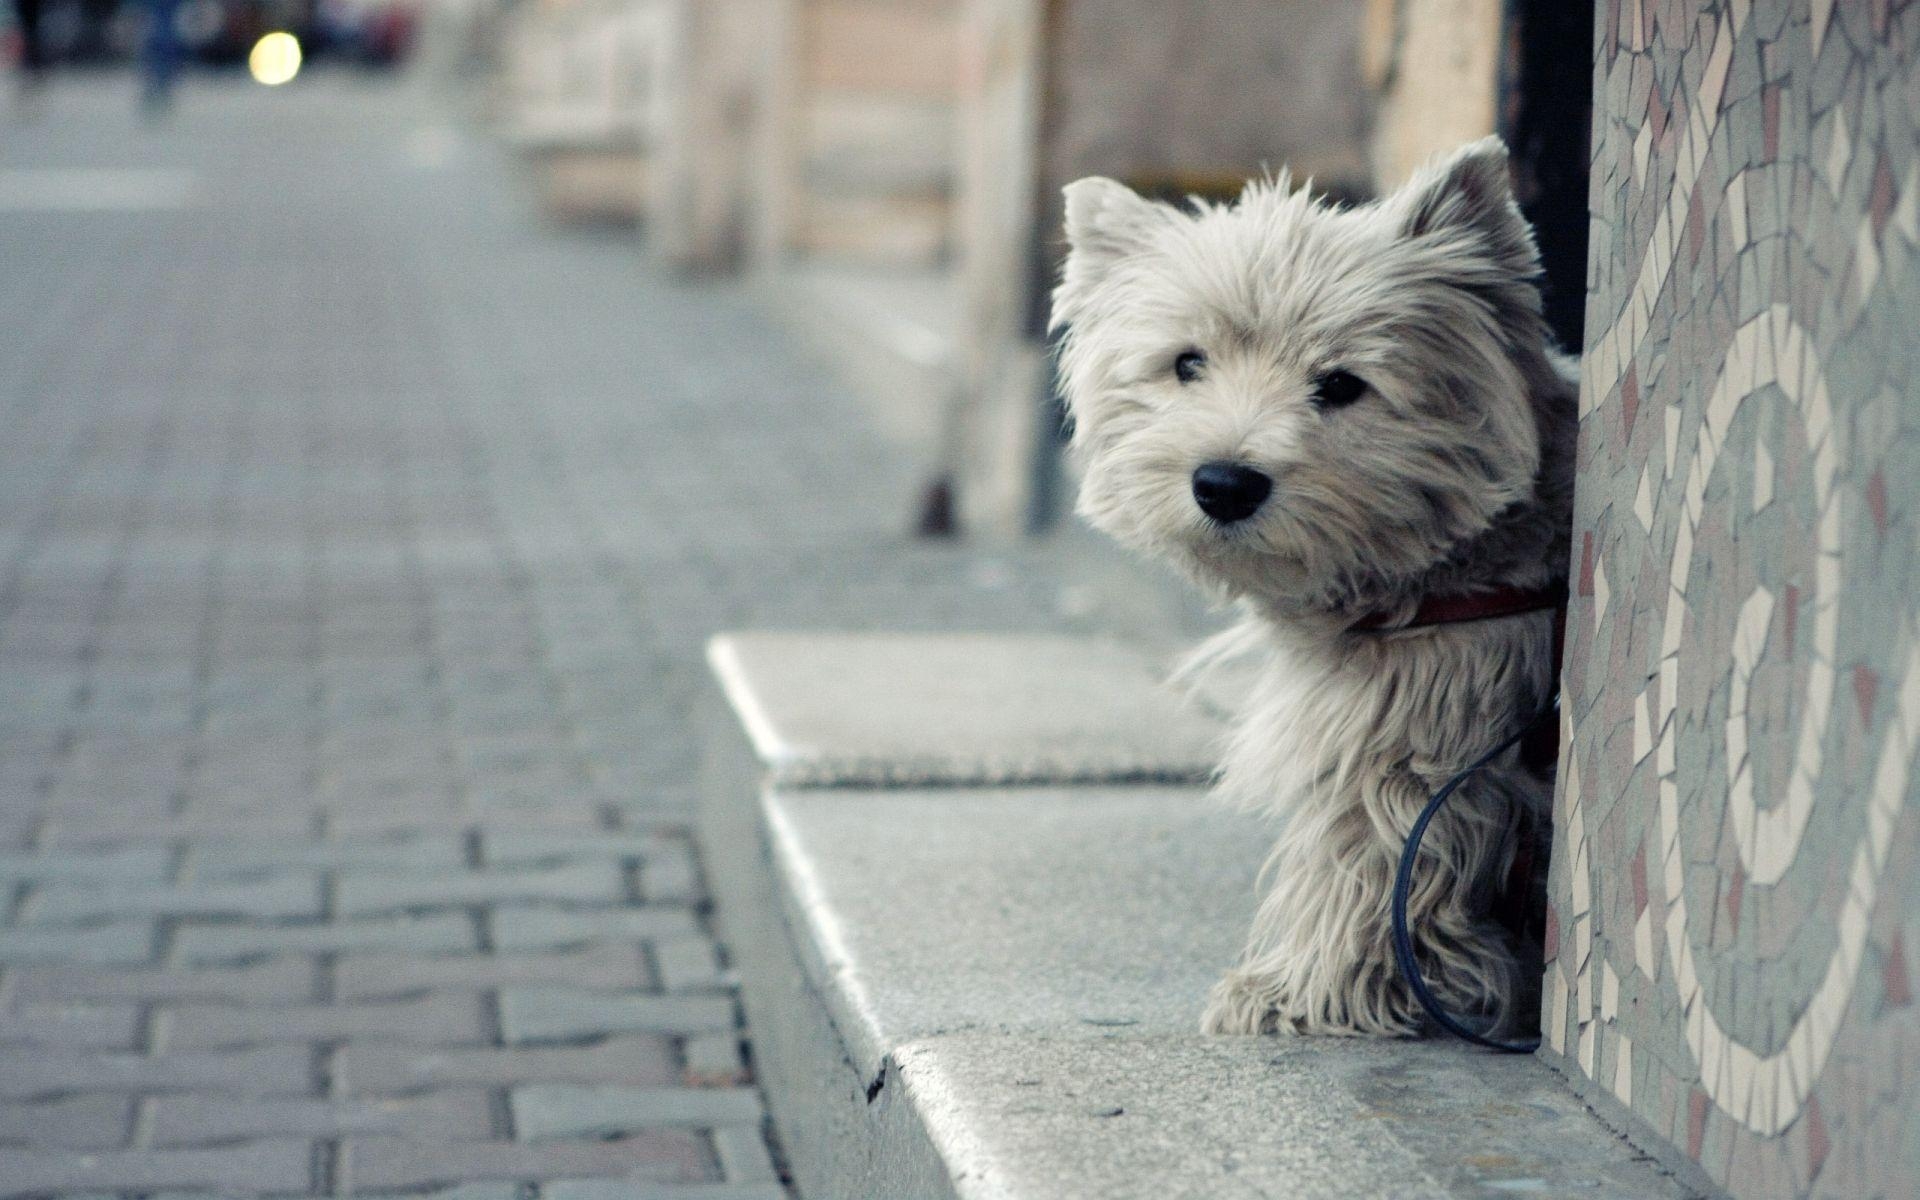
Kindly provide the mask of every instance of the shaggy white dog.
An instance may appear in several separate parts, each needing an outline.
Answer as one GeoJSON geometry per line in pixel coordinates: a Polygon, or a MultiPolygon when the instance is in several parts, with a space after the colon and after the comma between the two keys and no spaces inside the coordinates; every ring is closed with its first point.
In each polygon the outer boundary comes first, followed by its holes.
{"type": "MultiPolygon", "coordinates": [[[[1234,205],[1179,208],[1148,201],[1109,179],[1087,178],[1066,188],[1067,263],[1053,300],[1063,382],[1084,474],[1079,512],[1121,542],[1171,561],[1240,604],[1241,620],[1195,656],[1201,666],[1238,663],[1254,669],[1217,782],[1220,795],[1284,818],[1244,956],[1215,988],[1202,1023],[1209,1032],[1413,1035],[1423,1028],[1423,1013],[1394,965],[1389,898],[1403,840],[1425,802],[1449,777],[1527,722],[1549,698],[1554,668],[1553,602],[1567,572],[1576,393],[1571,364],[1552,350],[1540,315],[1538,250],[1511,196],[1505,147],[1492,138],[1468,145],[1379,202],[1348,210],[1317,203],[1282,176],[1250,185],[1234,205]]],[[[1408,909],[1417,956],[1433,992],[1455,1013],[1498,1031],[1524,1013],[1534,989],[1507,934],[1488,914],[1523,836],[1542,823],[1551,787],[1512,752],[1469,779],[1427,832],[1408,909]]]]}

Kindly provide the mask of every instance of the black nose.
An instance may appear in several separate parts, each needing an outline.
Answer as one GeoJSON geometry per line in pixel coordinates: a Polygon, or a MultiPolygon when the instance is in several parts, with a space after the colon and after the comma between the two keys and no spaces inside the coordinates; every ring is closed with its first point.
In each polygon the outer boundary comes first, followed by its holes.
{"type": "Polygon", "coordinates": [[[1262,506],[1272,490],[1272,479],[1262,472],[1239,464],[1227,462],[1211,462],[1199,466],[1192,475],[1192,492],[1199,507],[1207,516],[1223,524],[1235,523],[1252,515],[1262,506]]]}

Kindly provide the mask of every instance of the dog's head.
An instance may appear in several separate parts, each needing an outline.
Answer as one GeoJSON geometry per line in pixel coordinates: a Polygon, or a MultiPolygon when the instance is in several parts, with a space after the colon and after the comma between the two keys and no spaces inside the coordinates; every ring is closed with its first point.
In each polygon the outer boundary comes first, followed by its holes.
{"type": "Polygon", "coordinates": [[[1505,146],[1491,138],[1467,146],[1377,203],[1347,210],[1318,204],[1281,177],[1251,184],[1232,206],[1180,208],[1148,201],[1109,179],[1087,178],[1066,188],[1067,261],[1054,299],[1053,325],[1067,327],[1059,362],[1084,476],[1078,508],[1097,527],[1236,595],[1287,605],[1334,606],[1415,580],[1489,529],[1497,514],[1530,496],[1542,453],[1530,386],[1545,357],[1534,241],[1510,194],[1505,146]]]}

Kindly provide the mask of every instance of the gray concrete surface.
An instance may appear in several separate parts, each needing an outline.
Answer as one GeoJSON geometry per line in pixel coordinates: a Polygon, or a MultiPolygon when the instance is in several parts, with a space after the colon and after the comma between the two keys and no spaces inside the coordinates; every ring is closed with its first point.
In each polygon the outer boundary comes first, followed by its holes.
{"type": "Polygon", "coordinates": [[[713,943],[701,871],[688,837],[701,640],[721,624],[1096,629],[1158,620],[1148,588],[1088,586],[1105,568],[1075,545],[993,551],[912,544],[904,537],[920,472],[913,450],[883,438],[824,370],[794,353],[746,295],[679,285],[656,274],[632,235],[545,225],[509,162],[460,113],[409,83],[315,71],[271,93],[235,77],[193,79],[168,120],[141,121],[131,79],[109,73],[58,80],[27,107],[0,100],[0,933],[0,1196],[192,1194],[341,1197],[462,1188],[461,1198],[595,1196],[772,1197],[782,1193],[768,1148],[739,1100],[689,1095],[674,1120],[660,1117],[675,1090],[749,1087],[724,949],[713,943]]]}
{"type": "MultiPolygon", "coordinates": [[[[1196,1029],[1207,986],[1232,959],[1254,903],[1253,883],[1269,841],[1257,821],[1213,809],[1200,789],[1097,784],[1051,788],[768,787],[752,729],[771,703],[734,678],[728,699],[756,716],[714,711],[701,824],[727,933],[738,955],[770,1105],[788,1139],[795,1176],[806,1195],[1120,1200],[1174,1197],[1494,1196],[1682,1197],[1696,1193],[1610,1130],[1540,1063],[1446,1043],[1203,1037],[1196,1029]]],[[[891,728],[896,718],[885,692],[836,714],[841,727],[891,728]]],[[[981,687],[974,704],[993,707],[992,688],[981,687]]],[[[948,712],[963,727],[983,713],[948,712]]]]}
{"type": "Polygon", "coordinates": [[[1097,1037],[961,1032],[898,1047],[889,1086],[900,1088],[937,1145],[957,1196],[1238,1200],[1535,1196],[1651,1200],[1698,1195],[1605,1128],[1546,1068],[1528,1059],[1486,1056],[1454,1045],[1332,1040],[1221,1039],[1114,1031],[1097,1037]]]}
{"type": "Polygon", "coordinates": [[[1268,847],[1259,821],[1218,810],[1200,789],[1078,787],[880,791],[776,790],[760,802],[790,928],[858,1071],[871,1081],[893,1048],[931,1036],[974,1029],[1104,1037],[1110,1030],[1183,1034],[1196,1030],[1206,989],[1233,957],[1252,909],[1254,879],[1268,847]]]}
{"type": "Polygon", "coordinates": [[[1152,653],[1105,639],[968,634],[845,634],[745,632],[714,639],[708,660],[774,782],[781,785],[932,785],[1096,781],[1201,782],[1211,774],[1223,728],[1217,716],[1184,699],[1164,682],[1168,665],[1152,653]]]}

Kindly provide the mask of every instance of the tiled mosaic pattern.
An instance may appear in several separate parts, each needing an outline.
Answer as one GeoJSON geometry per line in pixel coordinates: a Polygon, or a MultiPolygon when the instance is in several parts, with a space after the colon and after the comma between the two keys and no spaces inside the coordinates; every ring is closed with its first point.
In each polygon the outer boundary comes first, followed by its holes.
{"type": "Polygon", "coordinates": [[[1911,967],[1920,951],[1920,819],[1913,810],[1920,729],[1920,410],[1910,398],[1920,371],[1920,69],[1920,7],[1887,0],[1604,0],[1598,7],[1592,242],[1583,387],[1577,585],[1571,620],[1544,1017],[1547,1057],[1596,1092],[1607,1092],[1742,1197],[1909,1195],[1920,1193],[1920,1032],[1911,967]]]}

